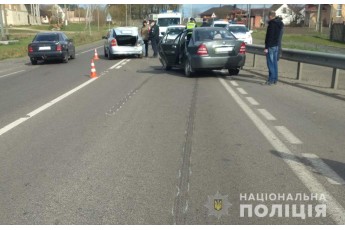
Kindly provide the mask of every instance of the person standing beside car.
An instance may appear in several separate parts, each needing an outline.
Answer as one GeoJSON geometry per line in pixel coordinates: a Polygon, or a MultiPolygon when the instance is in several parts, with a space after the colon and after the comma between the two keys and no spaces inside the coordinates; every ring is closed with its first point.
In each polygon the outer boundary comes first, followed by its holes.
{"type": "Polygon", "coordinates": [[[283,24],[282,21],[277,19],[274,11],[270,11],[268,15],[269,19],[266,35],[265,40],[265,47],[264,52],[266,55],[267,66],[269,71],[269,75],[267,81],[264,83],[270,85],[272,84],[276,84],[278,80],[278,60],[280,39],[281,39],[282,35],[283,24]]]}
{"type": "Polygon", "coordinates": [[[149,25],[148,27],[147,22],[145,19],[143,22],[143,25],[141,29],[141,36],[143,39],[145,46],[145,57],[148,57],[148,47],[149,31],[149,25]]]}
{"type": "Polygon", "coordinates": [[[152,48],[154,53],[152,57],[155,58],[158,56],[158,50],[159,34],[159,27],[154,20],[152,20],[150,29],[149,34],[149,40],[151,40],[152,48]]]}

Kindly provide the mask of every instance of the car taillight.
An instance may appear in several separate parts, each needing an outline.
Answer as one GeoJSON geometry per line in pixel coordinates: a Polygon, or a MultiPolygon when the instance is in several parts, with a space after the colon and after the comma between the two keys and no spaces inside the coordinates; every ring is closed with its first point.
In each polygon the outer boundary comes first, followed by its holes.
{"type": "Polygon", "coordinates": [[[61,44],[58,44],[56,48],[56,51],[62,51],[62,47],[61,44]]]}
{"type": "Polygon", "coordinates": [[[246,52],[246,46],[244,42],[242,42],[239,53],[241,54],[245,54],[246,52]]]}
{"type": "Polygon", "coordinates": [[[207,48],[204,44],[200,44],[202,45],[199,45],[197,52],[197,55],[202,56],[208,56],[208,52],[207,48]]]}
{"type": "Polygon", "coordinates": [[[117,42],[116,39],[113,39],[111,42],[111,46],[117,46],[117,42]]]}
{"type": "Polygon", "coordinates": [[[31,46],[28,47],[28,52],[33,52],[33,47],[31,46]]]}

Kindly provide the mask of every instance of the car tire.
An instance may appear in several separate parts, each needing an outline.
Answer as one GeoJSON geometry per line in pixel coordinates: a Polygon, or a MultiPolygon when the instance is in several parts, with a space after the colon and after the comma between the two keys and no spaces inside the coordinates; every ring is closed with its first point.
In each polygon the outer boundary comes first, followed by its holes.
{"type": "Polygon", "coordinates": [[[37,65],[37,60],[35,59],[30,59],[32,65],[37,65]]]}
{"type": "Polygon", "coordinates": [[[191,62],[187,59],[186,59],[184,67],[185,76],[188,77],[192,77],[192,73],[193,73],[190,63],[191,62]]]}
{"type": "Polygon", "coordinates": [[[143,58],[143,54],[141,54],[137,56],[139,57],[137,58],[141,58],[139,59],[143,58]]]}
{"type": "Polygon", "coordinates": [[[107,59],[108,55],[105,48],[104,49],[104,55],[107,59]]]}
{"type": "Polygon", "coordinates": [[[64,63],[68,63],[69,59],[69,55],[70,54],[66,53],[62,61],[64,63]]]}
{"type": "Polygon", "coordinates": [[[76,57],[75,50],[72,55],[70,57],[71,59],[75,59],[76,57]]]}
{"type": "Polygon", "coordinates": [[[230,76],[234,75],[238,75],[240,70],[237,68],[233,69],[228,69],[229,74],[230,76]]]}

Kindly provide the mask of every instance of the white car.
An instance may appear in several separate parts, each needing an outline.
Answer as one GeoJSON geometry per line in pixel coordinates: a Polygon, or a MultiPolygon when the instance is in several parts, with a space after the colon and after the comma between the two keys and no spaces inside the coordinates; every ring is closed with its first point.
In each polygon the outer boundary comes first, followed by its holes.
{"type": "Polygon", "coordinates": [[[166,31],[167,32],[162,35],[168,34],[167,39],[170,40],[174,40],[179,34],[183,32],[183,30],[187,27],[184,25],[171,25],[173,26],[168,26],[166,31]]]}
{"type": "Polygon", "coordinates": [[[140,58],[142,58],[144,49],[144,44],[143,40],[140,35],[137,27],[118,27],[109,30],[107,36],[104,36],[101,38],[105,39],[104,46],[104,56],[110,60],[115,56],[131,55],[135,55],[140,58]]]}
{"type": "Polygon", "coordinates": [[[211,26],[212,27],[217,27],[228,28],[229,24],[227,21],[219,20],[218,21],[214,21],[211,26]]]}
{"type": "Polygon", "coordinates": [[[245,25],[241,24],[229,24],[228,30],[239,40],[241,40],[245,42],[247,44],[251,44],[253,43],[252,34],[253,31],[248,29],[245,25]]]}

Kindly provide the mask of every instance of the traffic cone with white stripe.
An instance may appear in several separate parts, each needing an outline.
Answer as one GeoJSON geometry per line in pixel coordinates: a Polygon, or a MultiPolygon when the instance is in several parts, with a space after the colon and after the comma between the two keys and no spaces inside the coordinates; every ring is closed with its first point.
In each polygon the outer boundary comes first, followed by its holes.
{"type": "Polygon", "coordinates": [[[97,60],[99,60],[98,53],[97,54],[97,49],[95,49],[94,58],[92,59],[97,60]]]}
{"type": "Polygon", "coordinates": [[[96,78],[97,76],[96,70],[95,66],[94,61],[95,60],[91,59],[91,71],[90,78],[96,78]]]}

